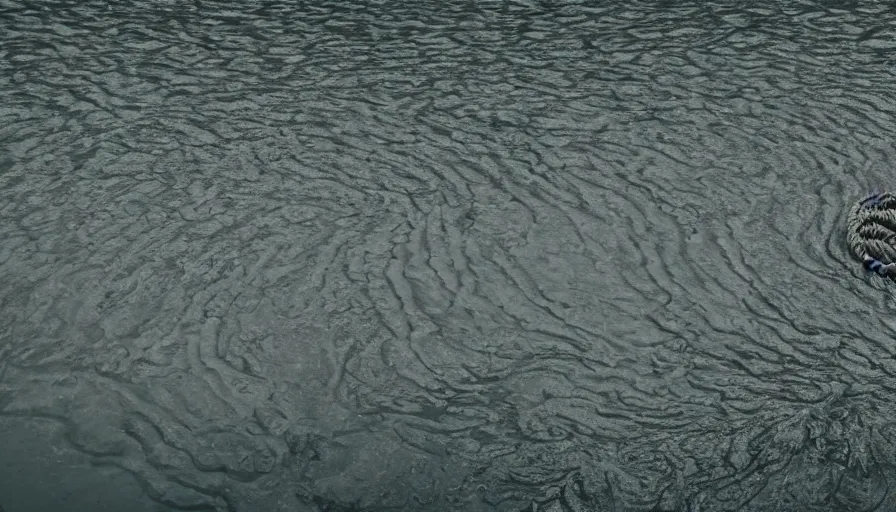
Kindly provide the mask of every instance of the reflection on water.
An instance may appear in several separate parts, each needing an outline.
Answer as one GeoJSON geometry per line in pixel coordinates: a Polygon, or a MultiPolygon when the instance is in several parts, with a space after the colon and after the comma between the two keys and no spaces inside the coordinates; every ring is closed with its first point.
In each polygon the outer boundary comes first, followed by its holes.
{"type": "Polygon", "coordinates": [[[843,225],[850,202],[893,179],[895,12],[878,3],[764,2],[746,7],[704,3],[515,1],[451,2],[85,2],[0,0],[0,402],[3,417],[54,418],[67,430],[62,444],[133,474],[152,498],[170,506],[224,511],[895,510],[896,376],[892,283],[867,275],[848,253],[843,225]]]}

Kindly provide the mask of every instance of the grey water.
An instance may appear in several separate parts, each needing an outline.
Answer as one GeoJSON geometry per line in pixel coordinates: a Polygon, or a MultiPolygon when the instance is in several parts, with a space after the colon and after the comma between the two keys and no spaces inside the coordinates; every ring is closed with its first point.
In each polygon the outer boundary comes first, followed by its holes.
{"type": "Polygon", "coordinates": [[[863,193],[892,186],[896,171],[896,10],[886,2],[783,1],[723,2],[509,0],[209,1],[0,0],[0,508],[6,512],[54,510],[353,511],[896,511],[896,284],[864,272],[845,246],[844,213],[863,193]]]}

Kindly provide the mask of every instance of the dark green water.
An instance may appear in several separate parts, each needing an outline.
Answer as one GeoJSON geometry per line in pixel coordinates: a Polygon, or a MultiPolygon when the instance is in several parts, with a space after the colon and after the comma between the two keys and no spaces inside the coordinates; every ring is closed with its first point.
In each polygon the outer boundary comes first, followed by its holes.
{"type": "Polygon", "coordinates": [[[843,222],[847,205],[872,188],[892,188],[896,158],[896,12],[883,2],[565,2],[559,1],[77,2],[0,0],[0,504],[5,512],[56,510],[379,511],[896,511],[896,303],[893,284],[867,274],[847,253],[843,222]]]}

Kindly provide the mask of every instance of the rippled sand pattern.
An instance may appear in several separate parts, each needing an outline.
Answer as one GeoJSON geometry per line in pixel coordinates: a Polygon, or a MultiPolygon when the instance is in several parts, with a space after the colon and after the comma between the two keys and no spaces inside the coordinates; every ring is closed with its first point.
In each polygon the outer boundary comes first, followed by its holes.
{"type": "Polygon", "coordinates": [[[740,8],[707,3],[514,1],[76,2],[0,0],[0,415],[54,418],[66,425],[71,446],[135,474],[152,497],[169,505],[224,511],[625,511],[896,510],[896,322],[893,283],[865,273],[845,246],[845,211],[870,188],[893,186],[896,13],[883,2],[751,2],[740,8]]]}

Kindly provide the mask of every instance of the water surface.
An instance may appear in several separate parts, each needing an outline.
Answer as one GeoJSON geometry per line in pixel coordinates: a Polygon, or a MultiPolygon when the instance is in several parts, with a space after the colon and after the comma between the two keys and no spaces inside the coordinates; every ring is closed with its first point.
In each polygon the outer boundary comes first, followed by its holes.
{"type": "Polygon", "coordinates": [[[0,0],[0,412],[8,428],[0,458],[22,475],[56,471],[52,457],[27,458],[12,448],[31,422],[52,420],[42,450],[81,456],[84,473],[118,470],[136,483],[114,487],[168,508],[228,511],[635,511],[896,510],[896,359],[893,284],[867,275],[846,251],[843,222],[847,205],[872,188],[889,186],[894,176],[896,12],[881,2],[672,2],[454,1],[124,2],[0,0]]]}

